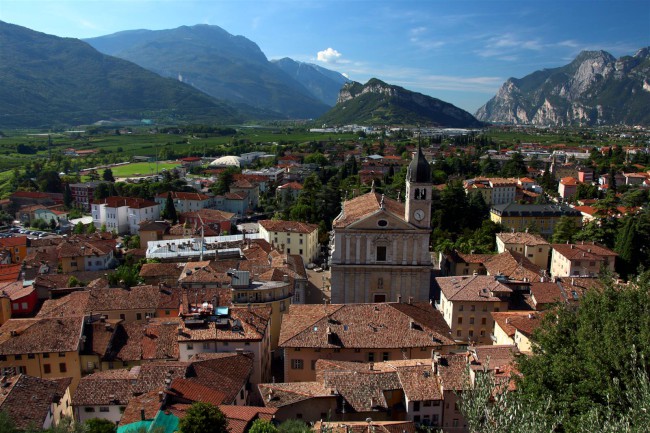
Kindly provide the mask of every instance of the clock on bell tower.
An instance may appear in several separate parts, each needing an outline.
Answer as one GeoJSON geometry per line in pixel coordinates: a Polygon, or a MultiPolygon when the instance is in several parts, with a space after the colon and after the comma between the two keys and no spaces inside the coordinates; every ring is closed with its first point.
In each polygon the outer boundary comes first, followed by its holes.
{"type": "Polygon", "coordinates": [[[418,144],[418,149],[411,162],[408,167],[406,179],[406,192],[405,215],[405,220],[419,228],[431,228],[432,179],[430,166],[422,152],[421,146],[418,144]]]}

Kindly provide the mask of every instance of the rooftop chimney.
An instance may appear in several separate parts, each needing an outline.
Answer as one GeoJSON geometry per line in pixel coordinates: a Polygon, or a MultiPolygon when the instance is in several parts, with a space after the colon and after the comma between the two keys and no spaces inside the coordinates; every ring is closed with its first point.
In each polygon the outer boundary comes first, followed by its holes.
{"type": "Polygon", "coordinates": [[[140,411],[141,420],[143,421],[146,420],[145,414],[145,410],[143,407],[140,411]]]}

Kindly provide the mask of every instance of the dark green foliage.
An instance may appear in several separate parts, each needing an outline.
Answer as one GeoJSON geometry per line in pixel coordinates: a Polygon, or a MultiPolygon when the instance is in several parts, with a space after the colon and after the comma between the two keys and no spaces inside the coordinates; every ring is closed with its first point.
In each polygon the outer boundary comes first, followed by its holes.
{"type": "Polygon", "coordinates": [[[339,104],[318,119],[318,123],[341,125],[353,123],[368,124],[406,124],[439,125],[451,127],[476,127],[482,125],[471,114],[444,101],[404,89],[398,86],[389,85],[377,79],[373,78],[364,85],[355,82],[345,84],[343,90],[349,92],[352,98],[339,104]],[[363,94],[364,89],[368,90],[363,94]]]}
{"type": "Polygon", "coordinates": [[[116,268],[115,271],[108,273],[108,280],[112,288],[113,287],[131,287],[136,285],[142,281],[139,275],[140,269],[140,265],[131,265],[125,264],[116,268]]]}
{"type": "Polygon", "coordinates": [[[52,170],[47,170],[39,173],[36,181],[38,185],[41,192],[47,192],[60,193],[63,188],[59,175],[56,171],[52,170]]]}
{"type": "Polygon", "coordinates": [[[73,203],[73,199],[70,186],[67,182],[64,187],[63,195],[63,199],[64,205],[68,209],[72,207],[73,203]]]}
{"type": "Polygon", "coordinates": [[[503,166],[500,174],[504,177],[521,177],[527,175],[527,169],[526,164],[523,157],[520,152],[515,152],[507,162],[503,166]]]}
{"type": "Polygon", "coordinates": [[[650,213],[647,211],[637,215],[630,215],[625,217],[618,231],[614,248],[615,252],[619,255],[616,260],[616,268],[623,278],[628,278],[629,275],[635,274],[640,266],[647,268],[650,267],[650,213]]]}
{"type": "Polygon", "coordinates": [[[228,433],[228,421],[222,412],[214,405],[207,403],[195,402],[187,411],[185,417],[180,420],[179,425],[179,433],[228,433]]]}
{"type": "Polygon", "coordinates": [[[567,417],[563,425],[566,432],[579,431],[580,418],[595,408],[601,410],[608,406],[617,418],[626,411],[630,402],[626,392],[635,381],[638,361],[648,360],[650,355],[650,274],[645,272],[632,285],[620,288],[613,286],[613,280],[606,280],[603,291],[594,289],[587,292],[577,308],[562,306],[546,315],[541,326],[534,335],[534,356],[520,358],[519,367],[523,375],[518,387],[528,398],[542,400],[550,397],[551,411],[565,412],[567,417]]]}
{"type": "Polygon", "coordinates": [[[310,427],[303,421],[298,419],[290,419],[281,423],[278,427],[279,433],[310,433],[311,431],[310,427]]]}
{"type": "Polygon", "coordinates": [[[105,181],[110,182],[114,182],[115,180],[111,169],[109,168],[108,168],[103,171],[102,178],[105,181]]]}
{"type": "Polygon", "coordinates": [[[18,430],[16,428],[14,423],[6,412],[2,411],[0,411],[0,432],[5,433],[18,433],[18,430]]]}
{"type": "Polygon", "coordinates": [[[166,197],[165,205],[161,213],[161,218],[171,221],[172,225],[176,225],[178,221],[178,218],[171,192],[168,192],[167,199],[166,197]]]}
{"type": "Polygon", "coordinates": [[[95,418],[86,421],[85,424],[87,428],[87,433],[116,433],[116,427],[114,423],[108,420],[104,419],[95,418]]]}
{"type": "Polygon", "coordinates": [[[552,240],[553,243],[573,243],[576,235],[580,231],[580,227],[576,224],[575,219],[567,216],[562,216],[559,221],[555,226],[553,235],[552,240]]]}
{"type": "Polygon", "coordinates": [[[278,430],[270,421],[262,419],[256,419],[247,433],[278,433],[278,430]]]}
{"type": "Polygon", "coordinates": [[[212,192],[217,195],[222,195],[229,192],[230,186],[234,180],[234,174],[239,172],[239,170],[235,168],[226,168],[223,172],[219,174],[217,182],[212,186],[212,192]]]}

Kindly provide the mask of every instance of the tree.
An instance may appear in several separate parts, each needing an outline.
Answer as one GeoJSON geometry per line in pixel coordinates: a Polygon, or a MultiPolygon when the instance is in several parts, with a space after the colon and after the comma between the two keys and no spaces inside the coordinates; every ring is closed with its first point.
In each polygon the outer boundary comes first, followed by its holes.
{"type": "Polygon", "coordinates": [[[111,196],[109,185],[105,183],[99,183],[93,192],[93,196],[95,200],[101,200],[110,196],[111,196]]]}
{"type": "Polygon", "coordinates": [[[96,233],[97,230],[94,224],[95,223],[89,223],[85,228],[85,233],[88,234],[92,234],[96,233]]]}
{"type": "Polygon", "coordinates": [[[4,411],[0,411],[0,432],[7,433],[18,433],[18,431],[15,426],[15,424],[8,414],[4,411]]]}
{"type": "Polygon", "coordinates": [[[180,420],[178,428],[179,433],[228,433],[228,421],[222,412],[215,406],[209,403],[195,402],[187,411],[185,417],[180,420]]]}
{"type": "Polygon", "coordinates": [[[57,225],[57,221],[53,218],[51,219],[50,220],[49,227],[53,232],[56,229],[57,225]]]}
{"type": "Polygon", "coordinates": [[[579,229],[575,222],[574,218],[566,216],[562,216],[559,221],[555,227],[552,239],[552,243],[572,243],[576,234],[578,233],[579,229]]]}
{"type": "Polygon", "coordinates": [[[505,177],[516,177],[525,176],[527,173],[527,169],[526,164],[523,157],[520,152],[515,152],[511,157],[504,165],[502,169],[502,175],[505,177]]]}
{"type": "Polygon", "coordinates": [[[288,419],[280,424],[278,427],[278,433],[310,433],[311,431],[310,427],[303,421],[298,419],[288,419]]]}
{"type": "Polygon", "coordinates": [[[81,234],[85,233],[85,227],[83,223],[79,221],[75,226],[73,230],[73,233],[76,234],[81,234]]]}
{"type": "Polygon", "coordinates": [[[644,272],[631,284],[624,288],[616,287],[613,277],[602,280],[604,289],[587,291],[581,299],[579,308],[563,305],[547,313],[533,336],[533,355],[519,358],[518,366],[522,375],[518,382],[518,389],[532,401],[552,398],[550,411],[564,411],[567,419],[562,423],[565,432],[580,431],[581,418],[594,410],[601,414],[610,410],[613,419],[619,419],[632,405],[630,395],[635,393],[634,384],[638,382],[638,370],[640,361],[647,360],[650,352],[650,272],[644,272]]]}
{"type": "Polygon", "coordinates": [[[162,212],[161,217],[172,222],[172,225],[176,225],[178,221],[178,218],[174,203],[171,192],[168,192],[164,208],[162,212]]]}
{"type": "Polygon", "coordinates": [[[87,428],[87,433],[116,433],[116,427],[114,423],[106,419],[94,418],[86,421],[85,424],[87,428]]]}
{"type": "Polygon", "coordinates": [[[40,191],[45,192],[61,192],[63,186],[59,175],[56,171],[50,170],[46,170],[40,172],[37,177],[37,183],[40,191]]]}
{"type": "Polygon", "coordinates": [[[278,430],[270,421],[262,419],[256,419],[253,423],[250,429],[249,428],[249,433],[278,433],[278,430]]]}
{"type": "Polygon", "coordinates": [[[220,174],[217,181],[212,188],[212,192],[216,195],[222,195],[226,193],[230,190],[230,186],[234,180],[234,174],[238,171],[233,168],[227,168],[220,174]]]}
{"type": "Polygon", "coordinates": [[[142,281],[139,275],[140,267],[136,265],[123,264],[115,269],[115,271],[108,274],[108,278],[109,284],[113,287],[119,286],[126,287],[131,287],[136,285],[142,281]]]}
{"type": "Polygon", "coordinates": [[[112,169],[108,168],[103,171],[102,178],[104,181],[111,182],[115,182],[115,179],[112,172],[112,169]]]}
{"type": "Polygon", "coordinates": [[[63,195],[63,199],[64,205],[67,209],[68,208],[72,207],[73,203],[73,197],[71,191],[71,189],[69,183],[66,183],[64,188],[63,195]]]}

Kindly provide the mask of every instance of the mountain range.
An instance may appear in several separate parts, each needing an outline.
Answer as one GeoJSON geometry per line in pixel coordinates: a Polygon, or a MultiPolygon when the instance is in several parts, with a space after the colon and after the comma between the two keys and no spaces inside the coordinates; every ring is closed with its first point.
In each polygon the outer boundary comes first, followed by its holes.
{"type": "Polygon", "coordinates": [[[496,95],[476,112],[476,117],[481,121],[517,124],[548,125],[566,126],[573,125],[607,125],[620,124],[635,125],[639,124],[650,125],[650,52],[650,47],[641,48],[634,56],[624,56],[618,59],[604,51],[583,51],[570,63],[561,67],[533,72],[521,79],[511,78],[504,83],[496,95]]]}
{"type": "Polygon", "coordinates": [[[455,127],[462,128],[481,127],[482,123],[469,113],[451,104],[429,96],[407,90],[401,87],[388,84],[374,77],[364,85],[357,82],[346,83],[340,91],[336,106],[327,113],[319,118],[317,122],[332,125],[340,125],[356,123],[363,124],[394,124],[455,127]]]}
{"type": "MultiPolygon", "coordinates": [[[[84,40],[100,52],[127,60],[165,77],[174,78],[190,85],[215,98],[248,105],[277,113],[277,117],[304,118],[318,117],[332,107],[324,102],[290,73],[268,60],[257,44],[242,36],[232,35],[218,26],[208,25],[195,25],[166,30],[139,30],[127,31],[84,40]]],[[[315,91],[327,94],[326,90],[320,89],[315,91]]],[[[310,68],[313,73],[319,73],[316,69],[310,68]]],[[[318,89],[318,85],[314,83],[313,88],[318,89]]],[[[346,80],[341,75],[342,83],[346,80]]]]}
{"type": "Polygon", "coordinates": [[[102,119],[132,119],[155,118],[171,122],[187,119],[219,119],[223,122],[238,122],[251,115],[214,99],[199,91],[176,80],[166,78],[126,61],[102,54],[78,39],[56,37],[0,21],[0,126],[4,128],[11,127],[50,127],[54,125],[71,125],[92,123],[102,119]]]}

